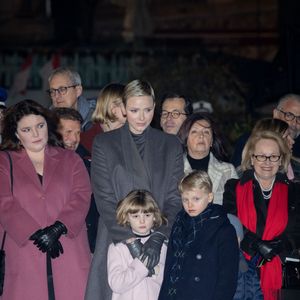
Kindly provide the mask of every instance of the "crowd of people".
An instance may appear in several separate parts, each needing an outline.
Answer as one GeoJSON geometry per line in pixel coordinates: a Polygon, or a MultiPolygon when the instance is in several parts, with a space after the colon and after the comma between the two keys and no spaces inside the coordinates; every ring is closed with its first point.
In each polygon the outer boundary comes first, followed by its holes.
{"type": "Polygon", "coordinates": [[[0,236],[6,254],[3,300],[35,299],[64,300],[108,300],[135,299],[164,300],[201,299],[205,300],[256,299],[275,300],[281,297],[284,258],[291,256],[297,260],[300,255],[300,95],[288,94],[279,100],[272,117],[259,120],[250,133],[245,133],[237,142],[231,159],[227,151],[220,127],[211,112],[193,112],[192,102],[182,94],[168,93],[162,98],[160,110],[160,128],[151,127],[157,102],[153,88],[149,82],[137,79],[126,84],[112,83],[102,88],[97,99],[89,100],[84,98],[81,78],[77,71],[61,66],[49,76],[49,95],[52,100],[52,106],[47,108],[32,100],[26,99],[10,107],[5,106],[6,91],[0,88],[0,131],[1,135],[0,168],[1,185],[0,194],[0,236]]]}

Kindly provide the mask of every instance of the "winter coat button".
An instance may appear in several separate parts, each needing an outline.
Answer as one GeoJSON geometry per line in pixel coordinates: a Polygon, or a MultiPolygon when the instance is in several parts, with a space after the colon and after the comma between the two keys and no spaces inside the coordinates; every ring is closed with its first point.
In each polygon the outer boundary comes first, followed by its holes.
{"type": "Polygon", "coordinates": [[[197,254],[196,257],[196,259],[201,260],[202,259],[202,255],[201,254],[197,254]]]}
{"type": "Polygon", "coordinates": [[[199,277],[195,277],[194,279],[197,283],[198,281],[199,283],[200,279],[199,277]]]}

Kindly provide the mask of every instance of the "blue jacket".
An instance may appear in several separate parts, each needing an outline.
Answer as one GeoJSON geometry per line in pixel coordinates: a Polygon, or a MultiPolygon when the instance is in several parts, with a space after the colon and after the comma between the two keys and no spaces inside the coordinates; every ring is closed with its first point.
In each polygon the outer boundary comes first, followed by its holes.
{"type": "Polygon", "coordinates": [[[260,283],[256,269],[255,264],[251,261],[247,261],[240,250],[240,262],[239,267],[238,280],[237,289],[235,294],[233,300],[263,300],[263,295],[261,290],[260,283]]]}
{"type": "Polygon", "coordinates": [[[163,283],[160,291],[159,300],[181,300],[185,299],[192,300],[232,300],[236,290],[238,273],[239,253],[238,244],[235,230],[230,223],[221,205],[212,204],[203,212],[195,217],[190,217],[183,209],[179,212],[174,223],[168,246],[163,283]]]}

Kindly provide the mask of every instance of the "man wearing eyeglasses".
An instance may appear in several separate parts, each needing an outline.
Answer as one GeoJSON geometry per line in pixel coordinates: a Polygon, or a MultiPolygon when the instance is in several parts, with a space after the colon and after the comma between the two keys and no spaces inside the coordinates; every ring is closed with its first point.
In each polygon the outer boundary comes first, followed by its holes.
{"type": "Polygon", "coordinates": [[[279,119],[283,120],[289,124],[289,130],[291,135],[294,139],[295,142],[293,146],[293,155],[291,161],[291,163],[294,173],[296,179],[300,181],[300,95],[292,94],[287,94],[280,99],[277,106],[273,111],[273,117],[279,119]]]}
{"type": "Polygon", "coordinates": [[[278,106],[273,111],[273,117],[279,119],[280,119],[288,123],[291,136],[295,139],[299,136],[300,132],[300,96],[295,94],[289,94],[282,97],[279,101],[278,106]]]}
{"type": "MultiPolygon", "coordinates": [[[[279,99],[277,107],[273,111],[273,118],[279,119],[288,123],[291,137],[293,138],[295,142],[293,146],[293,157],[291,162],[296,180],[300,179],[300,96],[295,94],[288,94],[279,99]]],[[[237,168],[241,163],[241,157],[242,151],[250,133],[246,133],[240,137],[237,141],[231,161],[237,168]]]]}
{"type": "Polygon", "coordinates": [[[176,135],[178,132],[182,124],[189,114],[193,114],[193,108],[191,102],[182,95],[174,94],[168,94],[163,97],[162,104],[162,108],[160,120],[160,124],[164,132],[176,135]]]}
{"type": "Polygon", "coordinates": [[[83,87],[82,87],[80,75],[74,70],[65,67],[61,67],[54,70],[49,77],[48,81],[49,85],[48,93],[51,98],[53,107],[57,108],[61,107],[72,108],[78,111],[81,115],[83,119],[83,122],[81,126],[82,131],[85,131],[91,127],[91,117],[96,105],[96,100],[92,99],[88,100],[82,96],[83,87]]]}

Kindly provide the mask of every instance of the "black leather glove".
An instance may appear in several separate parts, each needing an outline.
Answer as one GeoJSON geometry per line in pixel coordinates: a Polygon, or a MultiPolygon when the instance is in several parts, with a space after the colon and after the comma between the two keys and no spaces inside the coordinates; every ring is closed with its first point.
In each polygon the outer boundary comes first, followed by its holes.
{"type": "Polygon", "coordinates": [[[258,253],[262,256],[261,257],[268,261],[272,260],[273,257],[282,252],[283,248],[283,243],[281,239],[275,239],[270,241],[262,240],[254,233],[250,231],[249,231],[245,234],[244,238],[241,243],[241,249],[248,253],[249,255],[253,256],[257,253],[258,253]]]}
{"type": "Polygon", "coordinates": [[[282,252],[283,248],[283,244],[281,240],[279,239],[273,239],[275,240],[268,241],[262,240],[258,241],[257,245],[257,249],[259,253],[265,260],[270,261],[274,258],[273,257],[282,252]]]}
{"type": "Polygon", "coordinates": [[[48,251],[48,252],[52,259],[54,259],[60,256],[60,254],[63,254],[64,253],[63,248],[60,242],[61,241],[56,241],[58,242],[55,242],[52,246],[48,251]]]}
{"type": "MultiPolygon", "coordinates": [[[[66,234],[67,233],[67,229],[64,224],[59,221],[57,221],[52,225],[48,226],[43,229],[41,229],[34,233],[30,238],[30,240],[33,240],[35,245],[37,246],[40,251],[45,252],[50,250],[56,243],[62,234],[66,234]]],[[[58,248],[60,248],[59,245],[58,248]]]]}
{"type": "Polygon", "coordinates": [[[166,238],[162,233],[158,232],[154,232],[145,243],[143,246],[143,252],[141,257],[141,261],[144,262],[147,258],[147,262],[146,267],[150,270],[154,269],[154,268],[159,262],[160,258],[160,254],[163,243],[166,238]]]}
{"type": "Polygon", "coordinates": [[[133,258],[139,258],[141,256],[142,252],[142,250],[143,244],[142,244],[140,239],[135,239],[133,242],[129,243],[125,243],[127,247],[128,248],[130,253],[133,258]]]}

